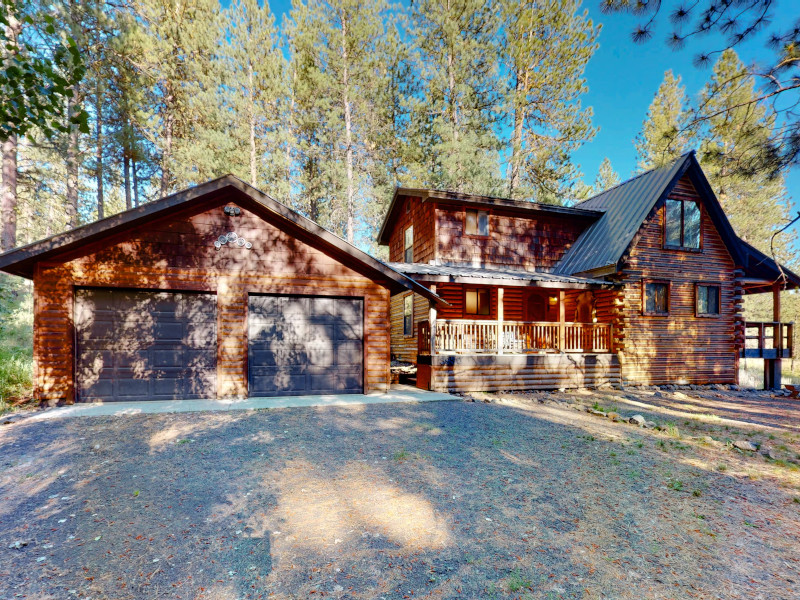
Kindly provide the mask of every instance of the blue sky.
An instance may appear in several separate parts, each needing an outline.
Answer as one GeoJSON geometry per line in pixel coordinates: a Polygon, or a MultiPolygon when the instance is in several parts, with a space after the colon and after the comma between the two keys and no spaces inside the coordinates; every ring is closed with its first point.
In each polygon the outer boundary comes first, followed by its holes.
{"type": "MultiPolygon", "coordinates": [[[[667,68],[681,76],[688,96],[695,98],[710,76],[710,67],[694,67],[693,58],[702,49],[715,49],[714,39],[699,40],[680,51],[674,52],[663,43],[669,31],[666,21],[657,28],[651,41],[644,44],[633,44],[630,34],[638,20],[628,15],[604,15],[598,10],[599,0],[588,0],[583,3],[593,20],[603,25],[599,40],[600,47],[590,61],[586,73],[589,91],[583,98],[583,104],[594,109],[594,124],[600,128],[594,139],[575,153],[574,157],[585,176],[585,181],[591,184],[604,157],[608,157],[616,171],[625,179],[631,175],[636,166],[636,154],[633,141],[640,129],[650,104],[667,68]]],[[[753,40],[739,49],[740,57],[747,63],[769,59],[769,52],[764,48],[763,38],[753,40]]],[[[782,0],[775,11],[775,23],[792,22],[800,16],[800,3],[794,6],[792,0],[782,0]]],[[[800,209],[800,169],[796,168],[787,176],[787,190],[794,199],[794,214],[800,209]]],[[[270,6],[279,23],[291,7],[290,0],[270,0],[270,6]]],[[[795,230],[800,232],[800,224],[795,224],[795,230]]]]}

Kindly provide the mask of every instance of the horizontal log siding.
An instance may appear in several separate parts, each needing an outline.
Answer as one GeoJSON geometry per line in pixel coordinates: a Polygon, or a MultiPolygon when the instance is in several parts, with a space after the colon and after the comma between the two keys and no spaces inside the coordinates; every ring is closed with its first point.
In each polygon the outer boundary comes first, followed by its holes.
{"type": "Polygon", "coordinates": [[[432,201],[423,202],[419,197],[404,197],[400,199],[402,203],[400,207],[399,215],[390,235],[389,247],[390,261],[399,262],[404,262],[404,237],[405,231],[410,224],[414,226],[413,263],[428,263],[434,259],[435,245],[435,239],[434,206],[432,201]]]}
{"type": "Polygon", "coordinates": [[[394,295],[391,299],[391,353],[398,360],[414,363],[417,359],[418,325],[420,321],[428,320],[430,304],[426,298],[414,293],[413,310],[413,334],[409,336],[403,335],[403,306],[404,298],[412,292],[394,295]]]}
{"type": "MultiPolygon", "coordinates": [[[[622,376],[625,383],[656,385],[676,383],[706,384],[711,383],[734,383],[736,379],[735,323],[737,307],[734,262],[704,208],[702,212],[702,253],[663,249],[664,205],[653,211],[637,234],[623,270],[625,285],[623,313],[625,318],[622,360],[622,376]],[[643,316],[642,311],[642,278],[667,280],[671,282],[669,317],[643,316]],[[716,318],[695,317],[695,284],[699,282],[720,285],[720,316],[716,318]]],[[[700,199],[688,178],[679,182],[672,194],[676,198],[700,199]]]]}
{"type": "Polygon", "coordinates": [[[464,234],[465,208],[439,204],[436,211],[437,231],[437,243],[436,258],[444,263],[465,264],[504,268],[510,267],[549,270],[553,268],[589,223],[574,217],[559,217],[548,215],[524,216],[496,209],[489,213],[489,237],[468,236],[464,234]]]}
{"type": "Polygon", "coordinates": [[[522,356],[432,356],[430,389],[442,392],[494,391],[590,387],[618,384],[620,380],[620,363],[616,354],[587,355],[542,354],[522,356]]]}
{"type": "Polygon", "coordinates": [[[90,254],[62,263],[39,264],[34,276],[35,318],[34,348],[36,395],[38,399],[51,402],[74,400],[74,354],[73,307],[75,286],[110,287],[162,290],[191,290],[217,293],[218,311],[217,395],[221,398],[247,395],[247,298],[249,293],[270,293],[364,297],[365,390],[385,389],[389,381],[389,291],[320,250],[299,240],[244,208],[238,217],[226,217],[221,208],[225,203],[220,200],[220,205],[199,214],[162,219],[128,232],[125,237],[106,247],[99,247],[90,254]],[[252,250],[228,245],[216,251],[212,243],[218,236],[233,229],[253,244],[252,250]]]}

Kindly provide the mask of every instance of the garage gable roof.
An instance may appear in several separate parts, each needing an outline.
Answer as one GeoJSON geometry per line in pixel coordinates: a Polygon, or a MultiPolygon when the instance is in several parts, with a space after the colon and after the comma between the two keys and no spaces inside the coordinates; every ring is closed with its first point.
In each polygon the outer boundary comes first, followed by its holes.
{"type": "Polygon", "coordinates": [[[184,208],[215,198],[221,198],[224,193],[233,192],[237,197],[230,199],[252,204],[257,209],[265,210],[286,226],[295,235],[315,246],[319,246],[329,251],[346,264],[353,265],[385,283],[392,291],[412,290],[436,302],[443,302],[440,298],[425,287],[342,239],[324,228],[238,178],[230,174],[175,193],[158,200],[4,253],[0,255],[0,271],[32,279],[35,264],[66,252],[74,251],[91,242],[96,242],[112,235],[162,216],[173,209],[184,208]]]}

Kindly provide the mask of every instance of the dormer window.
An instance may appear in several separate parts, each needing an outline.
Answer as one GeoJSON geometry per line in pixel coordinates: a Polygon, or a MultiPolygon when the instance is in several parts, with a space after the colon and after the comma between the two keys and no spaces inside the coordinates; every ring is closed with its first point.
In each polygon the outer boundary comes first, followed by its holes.
{"type": "Polygon", "coordinates": [[[473,210],[467,209],[465,212],[465,235],[484,236],[488,236],[489,231],[488,216],[487,211],[473,210]]]}
{"type": "Polygon", "coordinates": [[[413,263],[413,226],[409,226],[404,233],[404,263],[413,263]]]}
{"type": "Polygon", "coordinates": [[[689,200],[678,200],[670,198],[666,200],[665,205],[664,245],[667,247],[694,250],[700,249],[701,231],[701,211],[697,202],[689,200]]]}

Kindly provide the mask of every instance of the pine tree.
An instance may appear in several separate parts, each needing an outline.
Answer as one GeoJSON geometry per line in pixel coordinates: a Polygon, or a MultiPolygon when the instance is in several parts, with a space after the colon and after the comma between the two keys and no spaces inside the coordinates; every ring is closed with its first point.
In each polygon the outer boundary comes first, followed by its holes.
{"type": "Polygon", "coordinates": [[[417,128],[408,142],[422,148],[424,162],[413,166],[413,177],[422,185],[462,192],[501,193],[503,185],[499,170],[501,144],[497,132],[500,97],[498,32],[500,25],[498,13],[492,5],[481,0],[420,0],[412,5],[412,34],[420,62],[418,69],[423,87],[421,95],[414,104],[417,113],[413,118],[417,128]]]}
{"type": "Polygon", "coordinates": [[[507,194],[511,197],[543,199],[562,195],[577,174],[570,163],[570,154],[583,143],[592,139],[595,132],[591,125],[592,108],[583,109],[579,98],[586,90],[584,71],[597,46],[599,30],[587,16],[587,11],[579,12],[580,0],[548,0],[544,2],[520,2],[516,0],[504,0],[499,4],[502,22],[501,33],[501,58],[509,72],[502,75],[506,86],[503,100],[510,133],[507,185],[507,194]]]}
{"type": "Polygon", "coordinates": [[[689,119],[689,114],[684,86],[682,86],[680,76],[676,77],[671,70],[667,70],[651,104],[641,130],[635,141],[638,157],[638,169],[645,170],[662,166],[678,157],[690,149],[694,141],[693,134],[686,129],[689,119]]]}
{"type": "MultiPolygon", "coordinates": [[[[715,192],[738,235],[767,254],[771,255],[770,242],[773,232],[788,221],[789,205],[782,176],[773,177],[768,173],[747,170],[741,167],[755,158],[776,127],[775,116],[767,111],[766,107],[748,102],[756,97],[755,82],[744,65],[733,50],[725,50],[714,66],[712,78],[702,92],[698,113],[704,117],[704,137],[698,155],[715,192]]],[[[779,260],[792,259],[790,251],[791,236],[785,232],[775,241],[779,260]]]]}
{"type": "Polygon", "coordinates": [[[621,178],[613,168],[610,160],[606,157],[600,164],[597,175],[594,182],[593,189],[593,193],[597,194],[617,185],[621,182],[621,178]]]}
{"type": "Polygon", "coordinates": [[[371,177],[376,159],[380,160],[370,129],[376,115],[385,114],[379,104],[385,97],[383,89],[387,84],[386,63],[387,48],[384,23],[389,6],[383,1],[364,4],[356,0],[303,0],[294,2],[291,15],[294,22],[288,31],[292,48],[293,116],[300,166],[301,205],[308,205],[309,215],[319,215],[323,222],[352,243],[355,239],[362,209],[374,201],[375,191],[371,177]],[[320,214],[320,201],[325,198],[325,214],[320,214]]]}
{"type": "Polygon", "coordinates": [[[220,102],[228,116],[226,134],[233,142],[233,154],[228,161],[233,172],[257,187],[264,187],[280,198],[288,192],[286,156],[283,132],[285,118],[286,74],[285,60],[279,48],[274,19],[267,2],[260,6],[257,0],[236,0],[223,14],[222,71],[224,84],[220,90],[220,102]]]}
{"type": "Polygon", "coordinates": [[[136,17],[144,24],[139,57],[141,72],[149,76],[147,103],[151,108],[148,127],[149,142],[157,149],[160,162],[159,192],[162,197],[177,188],[201,182],[220,174],[217,162],[221,156],[216,150],[216,144],[222,140],[217,91],[220,81],[218,63],[213,60],[219,40],[219,4],[214,0],[189,0],[183,3],[163,2],[159,0],[135,0],[136,17]]]}

